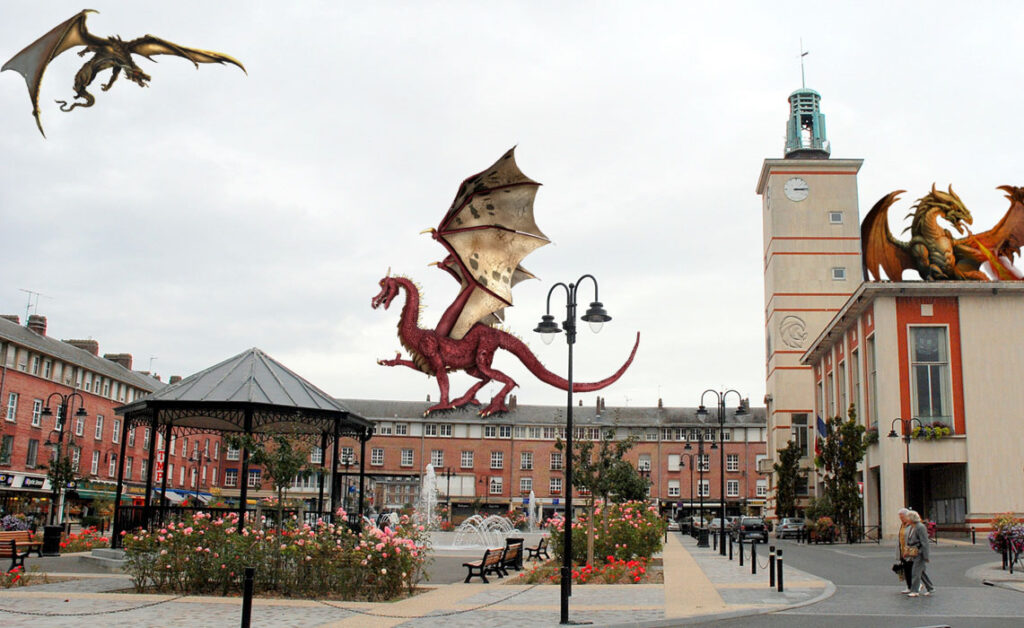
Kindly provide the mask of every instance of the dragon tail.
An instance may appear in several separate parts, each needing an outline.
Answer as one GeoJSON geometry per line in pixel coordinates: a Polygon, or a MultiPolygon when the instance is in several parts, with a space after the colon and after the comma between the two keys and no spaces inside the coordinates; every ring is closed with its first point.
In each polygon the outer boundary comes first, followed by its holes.
{"type": "MultiPolygon", "coordinates": [[[[539,360],[522,341],[510,334],[502,333],[500,346],[515,355],[532,374],[545,383],[562,390],[568,390],[568,380],[557,375],[546,369],[539,360]]],[[[573,382],[573,392],[590,392],[600,390],[610,385],[621,378],[633,361],[639,345],[640,335],[637,331],[636,341],[628,358],[622,366],[611,376],[595,382],[573,382]]]]}

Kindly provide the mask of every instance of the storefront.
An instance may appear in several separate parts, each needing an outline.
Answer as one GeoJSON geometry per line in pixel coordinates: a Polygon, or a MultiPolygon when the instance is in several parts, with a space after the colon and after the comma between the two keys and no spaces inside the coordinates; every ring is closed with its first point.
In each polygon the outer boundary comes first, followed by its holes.
{"type": "Polygon", "coordinates": [[[34,519],[37,524],[43,523],[49,512],[51,491],[49,483],[45,475],[16,472],[0,472],[0,513],[5,514],[17,513],[24,514],[34,519]]]}

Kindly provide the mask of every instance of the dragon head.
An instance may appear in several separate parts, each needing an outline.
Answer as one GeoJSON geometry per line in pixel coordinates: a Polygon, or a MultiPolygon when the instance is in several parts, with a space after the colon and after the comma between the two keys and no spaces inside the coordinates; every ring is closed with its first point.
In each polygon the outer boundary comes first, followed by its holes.
{"type": "Polygon", "coordinates": [[[957,232],[962,235],[964,231],[964,224],[971,225],[973,221],[972,215],[960,198],[949,185],[948,192],[937,190],[934,182],[930,193],[918,201],[919,210],[938,210],[957,232]]]}
{"type": "Polygon", "coordinates": [[[387,310],[394,298],[398,295],[400,288],[398,281],[392,277],[388,276],[380,280],[379,284],[381,288],[380,292],[373,298],[371,304],[373,309],[378,309],[382,304],[387,310]]]}
{"type": "Polygon", "coordinates": [[[148,87],[148,82],[151,80],[151,76],[142,71],[138,66],[133,63],[129,66],[123,66],[126,78],[142,87],[148,87]]]}

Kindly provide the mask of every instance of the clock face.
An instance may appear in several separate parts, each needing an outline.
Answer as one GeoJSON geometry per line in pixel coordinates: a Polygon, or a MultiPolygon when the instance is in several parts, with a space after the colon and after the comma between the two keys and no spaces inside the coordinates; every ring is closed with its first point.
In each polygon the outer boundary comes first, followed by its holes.
{"type": "Polygon", "coordinates": [[[809,187],[806,181],[801,178],[795,177],[789,179],[784,186],[784,192],[788,199],[794,202],[799,202],[807,198],[809,193],[809,187]]]}

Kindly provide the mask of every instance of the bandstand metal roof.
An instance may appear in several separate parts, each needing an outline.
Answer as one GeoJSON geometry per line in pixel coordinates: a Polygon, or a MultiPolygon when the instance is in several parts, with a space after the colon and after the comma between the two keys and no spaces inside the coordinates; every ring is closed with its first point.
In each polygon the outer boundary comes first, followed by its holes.
{"type": "Polygon", "coordinates": [[[182,431],[244,432],[246,414],[251,416],[251,433],[333,434],[338,421],[338,434],[344,436],[368,435],[372,430],[372,424],[259,349],[253,348],[185,378],[133,403],[115,409],[116,414],[123,415],[131,425],[151,424],[155,416],[157,425],[169,425],[182,431]]]}

